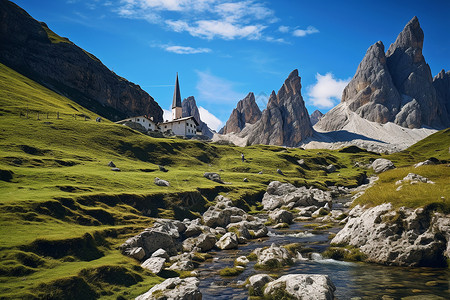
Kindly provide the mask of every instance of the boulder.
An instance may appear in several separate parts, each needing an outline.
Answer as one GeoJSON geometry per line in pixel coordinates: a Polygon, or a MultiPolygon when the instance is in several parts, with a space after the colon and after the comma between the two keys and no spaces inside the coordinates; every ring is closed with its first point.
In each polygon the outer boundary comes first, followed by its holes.
{"type": "Polygon", "coordinates": [[[326,171],[327,173],[331,173],[336,172],[337,168],[333,165],[331,164],[326,167],[326,171]]]}
{"type": "Polygon", "coordinates": [[[192,223],[188,225],[184,233],[185,236],[187,237],[191,237],[200,235],[203,232],[202,227],[201,225],[194,223],[192,223]]]}
{"type": "Polygon", "coordinates": [[[149,258],[141,264],[141,267],[149,270],[153,273],[156,274],[160,273],[164,268],[164,265],[166,261],[166,259],[162,257],[151,257],[149,258]]]}
{"type": "Polygon", "coordinates": [[[249,182],[249,181],[246,177],[245,179],[244,177],[243,182],[249,182]]]}
{"type": "Polygon", "coordinates": [[[249,284],[249,294],[252,296],[259,296],[263,295],[263,289],[266,284],[274,280],[273,278],[266,274],[257,274],[257,275],[250,276],[248,280],[249,284]]]}
{"type": "Polygon", "coordinates": [[[142,232],[136,236],[129,238],[125,243],[120,246],[120,248],[123,254],[128,255],[130,249],[140,247],[144,248],[145,254],[145,258],[149,257],[157,250],[161,248],[165,250],[170,255],[177,255],[177,246],[172,238],[169,234],[152,229],[154,228],[149,228],[142,232]]]}
{"type": "Polygon", "coordinates": [[[414,165],[415,168],[422,167],[420,166],[427,165],[435,165],[435,162],[432,160],[428,159],[422,162],[420,162],[414,165]]]}
{"type": "Polygon", "coordinates": [[[249,259],[245,256],[238,256],[240,257],[236,258],[235,263],[237,265],[241,265],[245,266],[249,263],[249,259]]]}
{"type": "Polygon", "coordinates": [[[189,277],[181,279],[177,277],[167,279],[163,282],[154,286],[146,293],[136,297],[136,300],[153,300],[162,299],[185,300],[202,300],[202,295],[199,289],[199,285],[200,281],[195,277],[189,277]]]}
{"type": "Polygon", "coordinates": [[[191,253],[183,253],[179,255],[173,256],[170,259],[170,260],[172,264],[169,268],[169,270],[186,271],[190,271],[194,270],[195,266],[192,259],[193,259],[193,252],[189,252],[191,253]]]}
{"type": "Polygon", "coordinates": [[[274,243],[268,248],[256,248],[253,252],[257,257],[257,264],[263,267],[272,268],[278,268],[292,263],[293,258],[289,251],[283,247],[276,246],[274,243]]]}
{"type": "Polygon", "coordinates": [[[291,224],[293,219],[293,216],[291,212],[281,209],[276,209],[276,210],[269,213],[269,218],[275,222],[276,224],[280,223],[284,223],[291,224]]]}
{"type": "Polygon", "coordinates": [[[206,172],[204,173],[204,177],[215,182],[222,183],[222,184],[224,183],[221,178],[219,174],[218,173],[206,172]]]}
{"type": "Polygon", "coordinates": [[[228,232],[219,239],[219,241],[217,241],[216,246],[217,247],[223,250],[227,250],[237,248],[238,246],[238,238],[235,233],[229,232],[228,232]]]}
{"type": "Polygon", "coordinates": [[[367,256],[367,261],[381,264],[418,267],[423,266],[444,266],[446,258],[449,258],[450,224],[450,215],[446,215],[423,208],[413,209],[402,208],[395,209],[388,203],[365,209],[358,205],[349,212],[348,220],[345,226],[333,239],[331,243],[359,247],[360,251],[367,256]]]}
{"type": "Polygon", "coordinates": [[[271,211],[282,206],[286,206],[290,208],[306,206],[316,206],[321,207],[329,203],[329,206],[332,202],[331,192],[327,191],[323,191],[319,189],[302,187],[297,188],[289,183],[282,183],[278,181],[273,181],[268,186],[262,200],[262,204],[265,210],[271,211]]]}
{"type": "Polygon", "coordinates": [[[286,294],[290,296],[290,299],[313,300],[334,300],[334,295],[335,287],[328,275],[302,274],[288,274],[290,275],[285,275],[273,281],[269,282],[264,290],[264,297],[273,297],[280,294],[286,294]]]}
{"type": "Polygon", "coordinates": [[[115,168],[111,168],[111,171],[118,172],[122,171],[118,168],[116,166],[115,168]]]}
{"type": "Polygon", "coordinates": [[[116,166],[111,160],[108,164],[109,167],[113,168],[117,167],[116,166]]]}
{"type": "Polygon", "coordinates": [[[167,262],[170,259],[169,255],[167,253],[164,249],[159,249],[153,253],[151,257],[155,257],[164,258],[167,262]]]}
{"type": "Polygon", "coordinates": [[[205,252],[211,249],[215,246],[217,240],[215,236],[212,234],[202,234],[197,238],[196,243],[196,247],[197,247],[203,252],[205,252]]]}
{"type": "Polygon", "coordinates": [[[282,169],[277,169],[277,171],[276,172],[281,175],[284,175],[282,171],[280,170],[282,169]]]}
{"type": "Polygon", "coordinates": [[[145,250],[141,247],[134,247],[136,248],[131,248],[127,251],[126,255],[130,256],[130,257],[134,258],[139,261],[141,261],[145,256],[145,250]]]}
{"type": "Polygon", "coordinates": [[[156,177],[154,180],[154,183],[159,186],[170,186],[170,183],[168,181],[160,179],[161,178],[156,177]]]}
{"type": "Polygon", "coordinates": [[[387,170],[395,168],[394,164],[390,160],[382,158],[379,158],[374,161],[373,162],[371,166],[373,169],[375,173],[381,173],[387,171],[387,170]]]}

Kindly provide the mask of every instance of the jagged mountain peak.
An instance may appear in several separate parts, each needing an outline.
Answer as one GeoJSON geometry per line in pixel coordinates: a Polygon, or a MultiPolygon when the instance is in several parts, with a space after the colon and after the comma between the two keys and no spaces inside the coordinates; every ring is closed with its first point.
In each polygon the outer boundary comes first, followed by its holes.
{"type": "Polygon", "coordinates": [[[414,16],[405,26],[404,28],[397,37],[396,41],[392,44],[390,46],[387,52],[387,56],[390,56],[394,52],[396,48],[414,48],[423,49],[424,33],[421,27],[417,16],[414,16]]]}
{"type": "Polygon", "coordinates": [[[227,134],[232,132],[239,133],[244,128],[246,123],[253,124],[259,120],[261,116],[261,112],[256,102],[255,97],[253,92],[250,92],[246,97],[238,102],[236,108],[232,112],[228,120],[223,128],[218,132],[222,134],[227,134]]]}
{"type": "Polygon", "coordinates": [[[307,110],[301,94],[301,79],[298,75],[297,69],[290,73],[276,95],[273,90],[270,96],[267,107],[262,113],[260,120],[251,126],[245,127],[240,136],[247,138],[248,144],[265,144],[291,146],[295,147],[306,137],[312,136],[313,131],[307,110]]]}
{"type": "Polygon", "coordinates": [[[196,101],[194,96],[190,96],[186,98],[181,102],[182,110],[182,117],[184,117],[193,116],[199,124],[199,128],[202,132],[203,135],[209,137],[207,138],[211,138],[214,134],[210,128],[208,127],[206,123],[202,121],[200,115],[199,110],[197,106],[196,101]]]}

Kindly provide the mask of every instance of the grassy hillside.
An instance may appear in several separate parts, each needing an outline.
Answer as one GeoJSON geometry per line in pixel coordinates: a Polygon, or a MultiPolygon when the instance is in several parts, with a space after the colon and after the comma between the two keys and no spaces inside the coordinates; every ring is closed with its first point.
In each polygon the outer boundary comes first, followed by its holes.
{"type": "Polygon", "coordinates": [[[450,213],[450,139],[450,128],[437,132],[422,140],[401,152],[390,155],[386,157],[394,162],[397,168],[386,172],[379,175],[379,179],[373,187],[367,190],[365,194],[354,202],[354,205],[359,204],[373,206],[390,202],[396,207],[404,206],[413,208],[427,206],[431,208],[437,208],[446,213],[450,213]],[[409,173],[414,173],[426,177],[435,183],[433,184],[426,183],[410,184],[403,184],[403,188],[398,192],[396,182],[403,179],[409,173]],[[416,168],[412,165],[418,162],[423,161],[430,158],[435,158],[440,160],[441,164],[423,166],[416,168]]]}
{"type": "Polygon", "coordinates": [[[366,162],[379,156],[365,152],[351,153],[333,151],[290,149],[272,146],[254,146],[243,148],[176,139],[155,139],[107,121],[95,122],[96,115],[75,103],[43,87],[0,64],[0,294],[0,298],[68,297],[77,298],[131,298],[146,291],[161,279],[140,268],[136,262],[121,255],[117,248],[124,240],[150,225],[153,217],[194,218],[204,211],[217,194],[227,194],[238,205],[246,209],[256,209],[267,184],[273,180],[287,181],[299,185],[313,185],[324,188],[328,185],[356,186],[368,171],[353,166],[356,161],[366,162]],[[215,183],[204,178],[203,172],[219,172],[226,184],[215,183]],[[156,177],[168,180],[171,187],[158,187],[153,182],[156,177]],[[323,168],[329,164],[337,165],[339,171],[328,175],[323,168]],[[106,165],[112,160],[122,171],[114,172],[106,165]],[[301,168],[297,162],[303,158],[307,165],[301,168]],[[163,165],[170,171],[160,172],[158,165],[163,165]],[[245,154],[246,162],[241,162],[240,152],[245,154]],[[285,175],[275,172],[279,167],[285,175]],[[243,178],[248,178],[249,182],[243,182],[243,178]]]}

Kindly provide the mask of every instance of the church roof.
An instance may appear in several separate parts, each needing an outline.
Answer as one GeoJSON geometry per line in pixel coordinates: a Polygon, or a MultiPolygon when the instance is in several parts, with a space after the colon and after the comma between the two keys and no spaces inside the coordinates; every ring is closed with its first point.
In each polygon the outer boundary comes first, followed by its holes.
{"type": "Polygon", "coordinates": [[[161,123],[159,124],[165,124],[177,122],[182,121],[186,121],[190,119],[191,119],[195,122],[196,126],[199,126],[199,124],[195,118],[196,117],[190,116],[186,117],[180,118],[174,120],[168,121],[161,123]]]}
{"type": "Polygon", "coordinates": [[[178,73],[177,74],[176,81],[173,98],[172,108],[178,107],[182,107],[181,100],[180,90],[179,86],[178,73]]]}

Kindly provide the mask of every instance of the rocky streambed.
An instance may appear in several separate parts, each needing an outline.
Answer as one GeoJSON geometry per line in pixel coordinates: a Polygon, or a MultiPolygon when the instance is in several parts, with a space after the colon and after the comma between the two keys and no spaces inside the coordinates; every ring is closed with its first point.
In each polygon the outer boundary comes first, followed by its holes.
{"type": "Polygon", "coordinates": [[[268,187],[262,203],[267,213],[251,215],[233,205],[230,200],[222,196],[216,197],[216,205],[209,208],[200,219],[180,221],[157,219],[153,227],[126,241],[121,248],[123,253],[131,256],[142,262],[143,267],[161,275],[170,270],[180,271],[185,278],[170,278],[141,295],[138,299],[219,299],[247,299],[250,294],[280,299],[284,294],[299,299],[449,299],[450,273],[449,268],[405,267],[392,267],[385,264],[416,266],[423,262],[418,255],[440,259],[448,254],[448,216],[432,215],[428,211],[425,218],[422,211],[401,210],[403,214],[394,218],[397,224],[413,224],[403,226],[403,233],[397,229],[389,236],[390,218],[381,219],[380,214],[395,214],[385,207],[374,212],[357,207],[349,211],[348,204],[351,200],[346,189],[336,189],[326,192],[316,189],[302,187],[298,188],[286,183],[272,182],[268,187]],[[374,261],[385,265],[356,262],[346,262],[323,257],[324,252],[332,257],[374,261]],[[352,242],[352,236],[361,241],[363,236],[374,241],[357,244],[352,242]],[[395,263],[398,257],[407,257],[415,263],[395,263]],[[329,248],[332,241],[337,241],[348,247],[329,248]],[[412,253],[408,257],[401,253],[402,244],[404,250],[412,253]],[[369,247],[377,241],[382,245],[369,247]],[[388,251],[383,247],[396,246],[388,251]],[[382,259],[376,261],[377,252],[382,259]],[[366,254],[365,247],[371,249],[366,254]],[[355,230],[361,226],[362,230],[355,230]]]}

